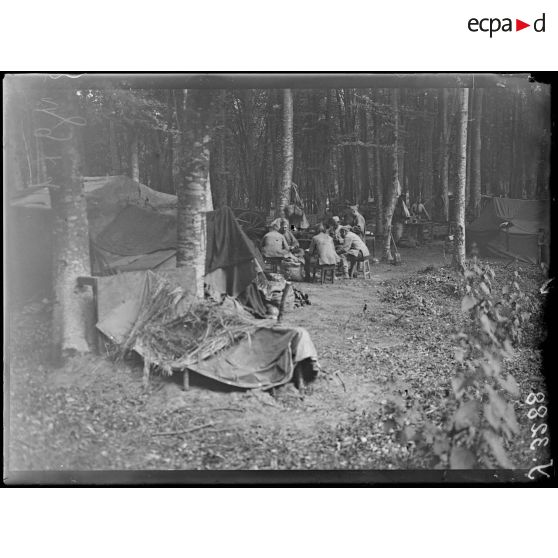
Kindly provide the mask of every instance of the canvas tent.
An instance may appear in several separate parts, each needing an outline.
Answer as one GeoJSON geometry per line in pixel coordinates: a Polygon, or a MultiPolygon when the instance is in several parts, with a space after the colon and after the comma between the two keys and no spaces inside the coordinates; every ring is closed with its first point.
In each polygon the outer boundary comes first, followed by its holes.
{"type": "MultiPolygon", "coordinates": [[[[255,319],[266,315],[264,293],[269,285],[264,274],[261,254],[241,228],[231,208],[224,208],[206,213],[206,274],[203,281],[217,293],[224,295],[223,300],[206,299],[193,305],[193,270],[189,267],[176,269],[176,196],[159,193],[126,177],[102,177],[85,181],[84,188],[89,224],[94,277],[80,277],[81,284],[92,286],[95,294],[98,330],[105,336],[99,339],[101,347],[106,336],[119,346],[133,333],[136,337],[132,349],[139,353],[146,363],[165,369],[191,371],[230,386],[266,389],[291,381],[297,366],[315,371],[309,363],[317,361],[316,350],[307,331],[302,328],[277,327],[276,321],[255,319]],[[182,343],[166,350],[166,342],[159,348],[164,350],[155,354],[153,340],[149,336],[150,331],[173,333],[177,329],[182,343]],[[206,355],[186,345],[193,333],[184,326],[193,307],[199,325],[199,347],[206,345],[211,349],[206,355]],[[165,286],[167,299],[157,312],[162,309],[161,319],[156,319],[157,287],[165,286]],[[199,311],[212,307],[216,317],[212,322],[199,320],[199,311]],[[244,323],[238,335],[228,321],[231,317],[244,323]],[[212,349],[215,340],[224,339],[228,342],[218,351],[212,349]]],[[[50,270],[51,246],[41,244],[41,254],[31,251],[39,241],[50,240],[51,230],[50,193],[46,190],[18,197],[11,205],[18,228],[16,237],[22,241],[13,251],[28,267],[28,275],[35,276],[37,261],[46,270],[50,270]]]]}
{"type": "MultiPolygon", "coordinates": [[[[97,235],[92,237],[92,244],[97,272],[124,271],[137,271],[151,269],[168,269],[176,267],[176,213],[160,213],[150,208],[144,208],[133,205],[128,205],[122,209],[108,225],[97,235]]],[[[206,214],[207,229],[206,234],[206,275],[204,281],[216,292],[236,297],[245,290],[262,270],[263,264],[260,253],[239,226],[231,209],[226,207],[206,214]]]]}
{"type": "Polygon", "coordinates": [[[542,232],[545,239],[549,239],[549,214],[548,203],[544,201],[503,198],[494,197],[489,199],[478,218],[468,226],[466,233],[467,242],[470,246],[475,241],[482,255],[492,255],[510,258],[516,258],[522,261],[533,263],[540,263],[540,250],[539,241],[548,244],[547,240],[542,240],[542,232]]]}
{"type": "MultiPolygon", "coordinates": [[[[177,199],[175,195],[158,192],[125,176],[85,178],[84,184],[91,243],[92,271],[95,276],[118,272],[172,269],[176,267],[176,215],[177,199]]],[[[263,261],[258,250],[238,225],[233,213],[228,207],[207,213],[206,260],[206,282],[216,292],[237,296],[250,287],[254,278],[263,281],[263,261]]],[[[49,281],[51,252],[50,237],[52,228],[49,190],[45,187],[11,201],[13,217],[13,232],[10,246],[14,263],[14,284],[28,277],[41,277],[40,283],[44,286],[49,281]]],[[[27,291],[37,289],[34,283],[27,291]]]]}

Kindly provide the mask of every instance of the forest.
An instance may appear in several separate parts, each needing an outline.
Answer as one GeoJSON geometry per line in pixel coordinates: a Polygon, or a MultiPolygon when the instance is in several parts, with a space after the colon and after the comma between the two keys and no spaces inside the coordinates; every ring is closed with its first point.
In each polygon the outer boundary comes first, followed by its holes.
{"type": "MultiPolygon", "coordinates": [[[[494,199],[548,204],[550,175],[550,88],[525,76],[494,74],[327,76],[248,76],[245,80],[215,76],[83,75],[15,75],[4,83],[5,195],[9,201],[8,244],[15,271],[8,276],[13,302],[11,312],[11,468],[128,469],[459,469],[484,468],[527,469],[548,459],[548,436],[533,448],[530,405],[547,397],[542,362],[546,336],[543,319],[549,261],[540,239],[534,263],[509,254],[503,258],[472,250],[467,231],[494,199]],[[367,234],[375,243],[370,275],[347,282],[303,283],[296,295],[311,303],[280,315],[284,327],[305,328],[314,340],[323,373],[302,391],[286,385],[269,390],[223,390],[192,377],[193,390],[181,391],[177,382],[161,374],[142,386],[142,363],[115,358],[116,353],[95,354],[91,339],[92,291],[76,279],[95,275],[92,215],[84,186],[112,177],[128,177],[136,186],[176,198],[176,268],[186,274],[198,301],[206,291],[206,213],[231,207],[245,233],[257,246],[270,223],[294,203],[307,215],[311,230],[356,206],[365,217],[367,234]],[[394,244],[395,208],[403,196],[425,206],[432,226],[429,241],[394,244]],[[26,216],[18,208],[43,191],[52,207],[48,251],[40,234],[19,233],[44,217],[26,216]],[[52,288],[20,292],[29,275],[38,277],[52,288]]],[[[515,226],[511,216],[501,230],[515,226]]]]}
{"type": "MultiPolygon", "coordinates": [[[[277,89],[206,90],[211,132],[210,173],[214,207],[226,205],[268,212],[275,204],[281,181],[284,119],[290,118],[294,153],[292,178],[309,213],[323,213],[327,200],[338,199],[352,203],[367,203],[369,199],[383,199],[391,182],[394,125],[398,125],[398,174],[402,189],[430,204],[437,219],[448,220],[447,195],[452,193],[457,174],[457,123],[459,115],[458,88],[400,88],[394,104],[392,88],[293,89],[288,95],[277,89]]],[[[180,147],[182,135],[187,126],[188,91],[184,89],[148,89],[126,88],[125,80],[108,80],[102,89],[77,89],[76,115],[88,122],[79,138],[83,176],[126,175],[161,192],[176,194],[184,152],[180,147]]],[[[507,196],[512,198],[539,199],[547,195],[550,166],[550,88],[524,79],[501,79],[488,88],[468,88],[468,118],[466,191],[468,212],[474,217],[481,195],[507,196]]],[[[6,114],[13,120],[15,133],[9,135],[14,156],[10,185],[12,192],[46,182],[47,174],[41,143],[34,132],[39,125],[35,108],[44,91],[20,84],[7,99],[6,114]]]]}

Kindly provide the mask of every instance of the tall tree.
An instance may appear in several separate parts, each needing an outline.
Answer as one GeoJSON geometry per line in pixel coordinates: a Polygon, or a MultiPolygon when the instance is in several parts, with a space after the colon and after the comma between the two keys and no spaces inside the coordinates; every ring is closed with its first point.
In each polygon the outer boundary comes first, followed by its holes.
{"type": "Polygon", "coordinates": [[[482,109],[483,89],[478,88],[473,90],[473,118],[472,127],[471,174],[471,183],[470,198],[471,215],[474,220],[479,216],[481,207],[481,160],[482,146],[481,131],[482,109]]]}
{"type": "Polygon", "coordinates": [[[467,135],[468,113],[468,88],[460,88],[458,91],[458,106],[459,114],[458,127],[457,172],[456,199],[456,228],[454,240],[454,254],[453,265],[459,269],[462,269],[465,261],[465,215],[466,201],[465,197],[466,183],[467,153],[467,135]]]}
{"type": "Polygon", "coordinates": [[[375,235],[382,236],[384,232],[384,202],[381,166],[380,147],[380,121],[378,115],[374,115],[373,124],[374,156],[374,192],[376,211],[376,224],[375,235]]]}
{"type": "Polygon", "coordinates": [[[441,215],[442,221],[449,221],[449,147],[448,110],[448,89],[439,90],[439,121],[440,131],[439,144],[438,161],[439,183],[438,188],[440,200],[441,215]]]}
{"type": "Polygon", "coordinates": [[[177,267],[189,266],[195,270],[195,295],[203,298],[203,281],[205,273],[206,241],[206,216],[207,198],[210,194],[209,189],[209,159],[210,145],[213,132],[213,122],[214,116],[212,91],[200,89],[188,91],[187,102],[187,117],[188,123],[182,134],[182,170],[177,189],[177,267]]]}
{"type": "Polygon", "coordinates": [[[369,159],[368,134],[367,109],[364,98],[359,105],[359,116],[360,138],[363,145],[360,146],[360,199],[356,202],[366,203],[370,195],[370,182],[369,159]]]}
{"type": "Polygon", "coordinates": [[[139,155],[139,135],[138,130],[136,126],[132,124],[129,127],[129,154],[130,176],[135,182],[140,182],[139,155]]]}
{"type": "Polygon", "coordinates": [[[399,173],[399,106],[398,104],[399,90],[394,88],[391,93],[391,100],[393,124],[392,172],[391,181],[388,186],[385,198],[384,213],[384,242],[382,259],[392,262],[393,258],[391,251],[392,221],[398,195],[400,194],[399,173]]]}
{"type": "Polygon", "coordinates": [[[53,357],[57,360],[71,354],[88,352],[90,348],[88,336],[93,314],[92,297],[89,289],[78,287],[77,280],[78,276],[90,275],[89,242],[89,233],[85,198],[82,187],[78,134],[85,121],[78,114],[75,91],[68,84],[68,89],[58,87],[52,90],[49,99],[42,99],[37,109],[41,125],[34,134],[41,138],[51,185],[50,190],[54,219],[54,250],[53,259],[54,301],[52,324],[53,357]]]}
{"type": "Polygon", "coordinates": [[[285,207],[289,204],[293,172],[294,154],[293,129],[293,98],[291,89],[283,89],[283,131],[282,146],[283,158],[282,177],[277,206],[277,216],[283,216],[285,207]]]}

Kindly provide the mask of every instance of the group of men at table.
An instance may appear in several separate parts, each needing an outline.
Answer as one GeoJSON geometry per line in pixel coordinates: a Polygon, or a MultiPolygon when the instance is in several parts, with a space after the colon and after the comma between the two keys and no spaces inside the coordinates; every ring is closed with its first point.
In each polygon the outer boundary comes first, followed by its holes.
{"type": "Polygon", "coordinates": [[[288,263],[304,263],[306,279],[309,280],[312,268],[317,266],[342,264],[344,278],[350,278],[349,270],[355,263],[369,257],[370,253],[364,241],[365,221],[361,214],[356,209],[353,213],[353,224],[341,226],[339,217],[335,216],[323,220],[316,228],[316,234],[312,237],[310,245],[306,251],[300,248],[298,240],[291,230],[287,219],[283,218],[276,219],[271,223],[269,232],[263,237],[261,244],[261,251],[264,258],[279,258],[288,263]]]}

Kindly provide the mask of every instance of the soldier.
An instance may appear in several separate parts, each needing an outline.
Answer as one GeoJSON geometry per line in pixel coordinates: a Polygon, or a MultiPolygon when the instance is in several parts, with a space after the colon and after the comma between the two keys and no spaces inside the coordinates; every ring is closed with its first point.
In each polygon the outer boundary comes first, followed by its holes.
{"type": "Polygon", "coordinates": [[[261,244],[261,252],[264,257],[273,258],[277,258],[279,257],[284,258],[288,256],[290,252],[289,246],[284,235],[279,232],[280,228],[280,224],[276,221],[270,225],[270,230],[263,238],[261,244]]]}
{"type": "Polygon", "coordinates": [[[312,265],[334,265],[338,263],[340,258],[336,253],[333,240],[329,234],[327,234],[326,229],[322,223],[318,227],[318,234],[313,237],[309,248],[305,254],[305,270],[307,280],[310,280],[310,273],[312,265]]]}
{"type": "Polygon", "coordinates": [[[343,274],[344,278],[349,278],[349,262],[353,265],[359,260],[370,255],[368,248],[361,238],[356,234],[349,230],[349,227],[341,227],[341,236],[344,243],[337,249],[343,265],[343,274]]]}
{"type": "Polygon", "coordinates": [[[361,238],[364,238],[366,223],[365,219],[362,214],[358,210],[358,205],[349,206],[351,213],[351,222],[349,223],[352,227],[359,226],[361,233],[361,238]]]}

